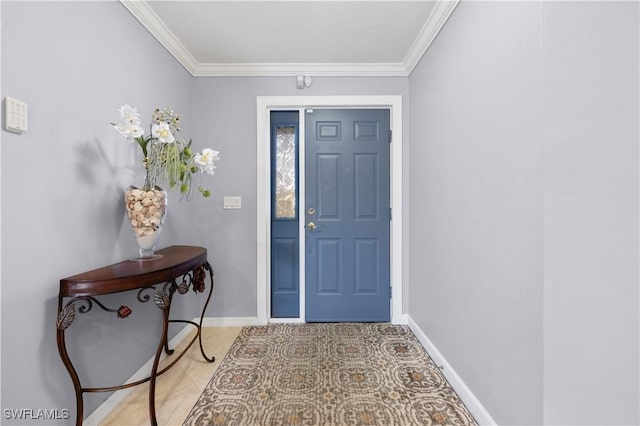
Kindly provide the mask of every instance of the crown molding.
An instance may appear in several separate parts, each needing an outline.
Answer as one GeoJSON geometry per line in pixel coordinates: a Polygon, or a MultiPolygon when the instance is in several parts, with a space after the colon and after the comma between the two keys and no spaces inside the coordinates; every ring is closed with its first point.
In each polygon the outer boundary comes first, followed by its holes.
{"type": "Polygon", "coordinates": [[[442,28],[460,0],[437,0],[434,8],[427,21],[421,30],[402,63],[220,63],[199,63],[157,15],[145,0],[120,0],[122,5],[160,42],[193,77],[216,76],[290,76],[303,75],[326,76],[407,76],[411,73],[442,28]]]}
{"type": "Polygon", "coordinates": [[[460,0],[438,0],[434,8],[411,48],[405,58],[403,64],[406,71],[406,75],[410,74],[418,63],[424,54],[433,42],[457,5],[460,0]]]}
{"type": "Polygon", "coordinates": [[[187,71],[193,75],[198,63],[190,53],[171,31],[144,0],[120,0],[120,3],[159,41],[176,59],[187,71]]]}
{"type": "Polygon", "coordinates": [[[302,75],[325,76],[408,76],[402,63],[231,63],[229,64],[198,64],[192,74],[196,76],[293,76],[302,75]]]}

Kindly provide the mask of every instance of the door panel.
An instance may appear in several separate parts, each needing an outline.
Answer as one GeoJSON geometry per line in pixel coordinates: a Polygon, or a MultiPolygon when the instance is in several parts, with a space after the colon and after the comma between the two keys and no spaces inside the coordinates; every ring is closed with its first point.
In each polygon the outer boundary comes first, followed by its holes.
{"type": "Polygon", "coordinates": [[[355,216],[356,220],[377,220],[378,209],[377,208],[380,204],[378,182],[379,178],[377,175],[379,172],[378,155],[374,154],[355,154],[355,181],[354,190],[355,216]]]}
{"type": "Polygon", "coordinates": [[[298,268],[292,260],[296,258],[298,247],[297,239],[293,238],[274,238],[274,251],[273,256],[275,260],[274,265],[274,277],[273,284],[275,293],[284,292],[292,292],[297,290],[298,276],[298,268]]]}
{"type": "Polygon", "coordinates": [[[375,266],[379,257],[378,240],[370,238],[360,238],[355,240],[355,249],[354,264],[356,276],[355,277],[355,294],[373,294],[377,292],[379,287],[379,283],[375,266]]]}
{"type": "Polygon", "coordinates": [[[271,162],[272,166],[271,177],[272,186],[271,233],[271,318],[295,318],[299,316],[300,297],[299,286],[299,251],[298,176],[299,111],[273,111],[271,115],[271,162]]]}
{"type": "Polygon", "coordinates": [[[306,201],[305,212],[306,234],[305,259],[305,301],[306,321],[390,321],[390,223],[389,206],[390,196],[389,151],[389,110],[369,110],[314,110],[306,114],[305,157],[306,176],[305,195],[306,201]]]}
{"type": "Polygon", "coordinates": [[[342,185],[343,183],[340,176],[341,164],[341,159],[340,155],[332,154],[319,154],[316,159],[316,168],[317,172],[314,180],[316,184],[315,193],[317,196],[317,200],[315,204],[319,219],[326,220],[339,220],[341,212],[341,199],[340,194],[344,192],[342,185]]]}
{"type": "Polygon", "coordinates": [[[327,295],[340,295],[340,291],[342,287],[340,270],[341,248],[341,243],[340,239],[331,239],[321,238],[316,240],[317,264],[318,264],[317,273],[317,293],[327,295]]]}

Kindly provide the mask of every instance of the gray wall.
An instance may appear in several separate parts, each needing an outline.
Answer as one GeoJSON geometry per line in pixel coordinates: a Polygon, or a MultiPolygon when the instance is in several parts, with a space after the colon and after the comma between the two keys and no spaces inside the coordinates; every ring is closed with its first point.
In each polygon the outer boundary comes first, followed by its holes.
{"type": "MultiPolygon", "coordinates": [[[[2,97],[11,96],[25,101],[29,108],[29,130],[21,136],[1,131],[2,195],[2,408],[75,409],[72,384],[58,356],[55,337],[55,324],[59,279],[133,256],[138,252],[129,226],[125,221],[121,199],[124,187],[136,181],[125,167],[136,163],[135,148],[119,138],[108,123],[117,119],[117,107],[126,103],[137,105],[147,125],[153,107],[169,105],[184,115],[187,134],[192,128],[191,76],[143,28],[119,2],[10,2],[2,1],[2,97]]],[[[117,384],[128,377],[150,358],[159,334],[160,311],[151,303],[142,305],[128,298],[112,297],[106,301],[111,308],[127,303],[134,311],[129,319],[119,320],[96,309],[79,317],[69,330],[71,354],[85,359],[77,365],[80,374],[88,379],[87,385],[117,384]],[[122,333],[126,326],[132,333],[122,333]]],[[[169,214],[166,231],[161,238],[162,246],[184,241],[178,216],[169,214]]],[[[90,413],[107,394],[94,394],[87,397],[86,413],[90,413]]],[[[173,306],[179,315],[182,301],[173,306]]],[[[72,423],[71,419],[54,423],[72,423]]],[[[14,423],[3,418],[2,424],[14,423]]]]}
{"type": "Polygon", "coordinates": [[[438,38],[410,77],[411,103],[410,190],[411,226],[409,292],[409,312],[499,424],[637,424],[640,420],[638,409],[638,116],[638,3],[574,2],[464,2],[459,5],[438,38]]]}
{"type": "Polygon", "coordinates": [[[548,2],[543,7],[544,66],[543,71],[544,104],[543,172],[544,194],[543,204],[544,236],[544,422],[550,424],[640,424],[639,379],[638,240],[639,79],[639,2],[613,3],[605,2],[574,4],[548,2]]]}
{"type": "Polygon", "coordinates": [[[374,77],[364,78],[314,77],[313,85],[303,90],[295,89],[295,77],[208,77],[194,79],[194,120],[197,124],[194,136],[196,140],[212,140],[221,152],[221,160],[216,176],[215,204],[198,205],[195,213],[199,219],[194,222],[195,240],[208,247],[216,274],[216,296],[207,316],[220,317],[256,316],[256,249],[257,181],[256,166],[256,96],[317,96],[340,95],[402,95],[404,102],[404,126],[408,128],[408,77],[374,77]],[[242,210],[222,210],[222,199],[224,195],[242,195],[242,210]]]}
{"type": "MultiPolygon", "coordinates": [[[[303,91],[295,89],[295,78],[192,78],[118,2],[2,2],[2,95],[21,99],[29,105],[29,131],[19,136],[2,130],[2,408],[75,408],[71,381],[59,358],[55,343],[55,319],[59,279],[136,255],[136,248],[121,202],[124,189],[136,179],[127,166],[138,164],[137,147],[120,140],[108,123],[117,119],[117,108],[126,102],[138,107],[146,124],[153,107],[169,106],[182,114],[186,137],[193,137],[196,150],[210,146],[221,152],[221,161],[209,187],[214,191],[211,199],[196,198],[185,204],[172,194],[160,245],[187,244],[206,246],[216,273],[215,299],[206,315],[212,317],[256,317],[256,96],[329,95],[401,95],[408,101],[408,78],[316,78],[312,87],[303,91]],[[242,195],[242,210],[222,211],[222,195],[242,195]]],[[[152,303],[141,305],[127,297],[116,296],[105,299],[108,306],[130,305],[135,313],[126,320],[127,333],[123,333],[123,320],[103,315],[99,308],[79,317],[68,330],[69,352],[87,386],[119,384],[139,368],[154,353],[160,312],[152,303]]],[[[197,298],[176,297],[172,311],[178,317],[194,318],[201,301],[197,298]]],[[[91,413],[109,394],[87,394],[85,416],[91,413]]]]}
{"type": "Polygon", "coordinates": [[[542,420],[540,411],[542,383],[542,325],[541,168],[540,128],[536,82],[540,79],[536,67],[542,57],[536,31],[539,5],[522,3],[473,3],[459,4],[440,35],[410,77],[411,90],[410,203],[412,228],[410,246],[409,313],[498,422],[539,424],[542,420]],[[421,227],[414,226],[420,216],[421,227]]]}
{"type": "MultiPolygon", "coordinates": [[[[638,5],[634,3],[461,3],[411,78],[315,78],[312,88],[296,90],[293,78],[191,78],[118,2],[2,2],[2,94],[27,101],[30,109],[30,130],[21,136],[1,131],[2,273],[2,408],[74,408],[72,385],[56,351],[54,322],[59,278],[135,255],[136,250],[120,201],[123,189],[135,179],[125,166],[136,164],[135,149],[120,140],[109,126],[121,103],[137,104],[145,119],[154,107],[167,105],[182,113],[187,136],[193,136],[196,149],[211,146],[221,151],[221,161],[212,183],[213,199],[180,203],[173,197],[160,245],[186,243],[206,246],[216,271],[216,295],[207,317],[255,316],[256,172],[256,96],[402,94],[405,100],[405,185],[411,193],[405,200],[405,257],[409,314],[427,334],[498,422],[513,424],[639,423],[638,404],[638,5]],[[242,195],[242,210],[222,211],[222,195],[242,195]]],[[[122,321],[94,311],[77,320],[69,330],[71,356],[99,360],[100,368],[94,371],[90,362],[78,362],[78,371],[93,385],[102,385],[106,377],[117,383],[133,374],[154,349],[159,311],[151,304],[134,306],[127,297],[107,298],[108,305],[132,304],[134,316],[126,320],[130,334],[122,333],[122,321]]],[[[177,298],[176,313],[190,316],[200,300],[177,298]]],[[[90,413],[106,395],[88,396],[86,414],[90,413]]]]}

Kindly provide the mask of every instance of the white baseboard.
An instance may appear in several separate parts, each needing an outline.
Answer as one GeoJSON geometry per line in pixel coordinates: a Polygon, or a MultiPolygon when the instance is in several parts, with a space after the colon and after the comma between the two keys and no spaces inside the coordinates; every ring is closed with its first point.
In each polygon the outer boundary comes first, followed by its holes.
{"type": "Polygon", "coordinates": [[[272,318],[268,319],[268,324],[304,324],[305,322],[303,319],[299,318],[272,318]]]}
{"type": "MultiPolygon", "coordinates": [[[[87,417],[83,424],[89,426],[98,426],[136,387],[127,388],[115,392],[87,417]]],[[[204,317],[202,327],[239,327],[249,325],[257,325],[257,317],[230,317],[224,318],[204,317]]],[[[154,357],[152,357],[124,383],[131,383],[146,378],[149,374],[153,365],[154,357]]],[[[187,324],[170,340],[169,347],[175,347],[181,343],[195,327],[187,324]]],[[[160,360],[166,359],[166,354],[162,352],[160,360]]],[[[198,323],[200,317],[192,319],[193,322],[198,323]]]]}
{"type": "Polygon", "coordinates": [[[428,353],[437,365],[442,366],[442,371],[445,377],[474,417],[477,422],[481,425],[495,425],[497,424],[485,408],[439,351],[422,330],[409,316],[408,318],[408,325],[428,353]]]}
{"type": "Polygon", "coordinates": [[[406,314],[399,314],[397,318],[398,322],[394,323],[392,322],[393,324],[400,325],[408,325],[409,323],[409,316],[406,314]]]}
{"type": "MultiPolygon", "coordinates": [[[[257,317],[204,317],[202,325],[204,327],[234,327],[251,326],[258,325],[258,321],[257,317]]],[[[195,322],[199,322],[199,318],[194,320],[195,322]]]]}

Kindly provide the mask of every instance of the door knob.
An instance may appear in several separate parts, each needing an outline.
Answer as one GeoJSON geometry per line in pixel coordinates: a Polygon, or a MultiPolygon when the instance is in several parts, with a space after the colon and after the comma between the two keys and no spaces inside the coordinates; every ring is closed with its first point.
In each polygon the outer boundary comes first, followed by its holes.
{"type": "Polygon", "coordinates": [[[307,224],[307,228],[310,230],[313,230],[317,228],[317,225],[315,223],[311,222],[307,224]]]}

